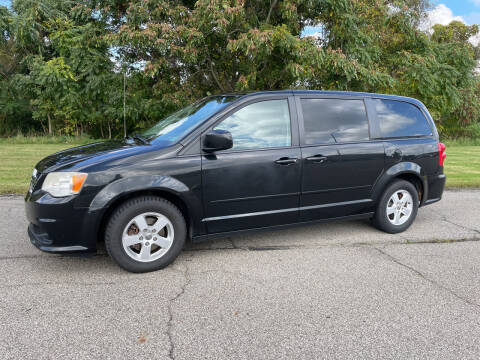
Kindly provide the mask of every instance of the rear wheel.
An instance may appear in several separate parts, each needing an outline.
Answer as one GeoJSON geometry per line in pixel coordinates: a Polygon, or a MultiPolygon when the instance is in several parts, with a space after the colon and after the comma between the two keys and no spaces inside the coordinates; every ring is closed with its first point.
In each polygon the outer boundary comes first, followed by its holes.
{"type": "Polygon", "coordinates": [[[419,202],[417,190],[414,185],[407,181],[403,180],[398,180],[391,184],[383,193],[377,206],[376,212],[373,219],[373,225],[382,230],[389,233],[397,233],[405,231],[413,222],[415,219],[417,214],[419,202]]]}
{"type": "Polygon", "coordinates": [[[164,199],[153,196],[143,196],[129,200],[116,209],[109,220],[105,232],[105,242],[108,253],[121,267],[128,271],[135,272],[146,272],[158,270],[165,267],[174,261],[183,248],[187,233],[186,224],[183,216],[176,206],[164,199]]]}

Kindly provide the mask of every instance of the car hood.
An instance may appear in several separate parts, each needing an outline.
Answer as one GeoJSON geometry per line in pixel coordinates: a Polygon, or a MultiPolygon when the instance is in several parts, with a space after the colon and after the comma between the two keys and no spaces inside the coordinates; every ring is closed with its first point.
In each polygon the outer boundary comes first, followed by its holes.
{"type": "Polygon", "coordinates": [[[107,160],[117,158],[123,157],[145,152],[147,148],[151,148],[151,145],[140,145],[122,140],[113,140],[111,141],[99,142],[72,148],[61,151],[48,156],[40,161],[36,166],[37,171],[43,173],[73,167],[79,167],[75,165],[83,167],[107,160]]]}

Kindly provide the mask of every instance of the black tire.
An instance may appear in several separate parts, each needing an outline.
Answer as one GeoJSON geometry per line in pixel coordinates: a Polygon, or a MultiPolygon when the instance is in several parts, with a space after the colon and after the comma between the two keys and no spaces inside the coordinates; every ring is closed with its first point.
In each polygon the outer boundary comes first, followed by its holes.
{"type": "Polygon", "coordinates": [[[154,196],[141,196],[126,201],[115,210],[108,221],[105,231],[105,245],[108,253],[118,265],[129,272],[140,273],[154,271],[161,269],[167,266],[175,260],[183,248],[187,234],[187,228],[185,220],[182,214],[177,207],[170,202],[162,198],[154,196]],[[122,244],[122,235],[123,231],[130,221],[138,215],[148,212],[155,212],[166,216],[173,226],[174,232],[173,242],[167,252],[159,258],[150,262],[145,262],[137,261],[127,254],[122,244]]]}
{"type": "Polygon", "coordinates": [[[379,200],[375,214],[372,220],[373,225],[377,228],[388,233],[399,233],[404,231],[409,228],[415,219],[417,214],[419,203],[418,194],[417,190],[413,184],[404,180],[397,180],[388,186],[383,193],[379,200]],[[410,216],[406,222],[400,225],[395,225],[388,219],[387,212],[387,204],[394,193],[401,190],[406,190],[411,196],[413,201],[410,216]]]}

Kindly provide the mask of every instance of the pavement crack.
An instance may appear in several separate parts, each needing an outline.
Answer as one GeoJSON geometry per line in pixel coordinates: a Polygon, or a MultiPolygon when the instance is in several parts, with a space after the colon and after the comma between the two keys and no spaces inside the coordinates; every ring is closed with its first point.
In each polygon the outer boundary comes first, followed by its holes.
{"type": "Polygon", "coordinates": [[[435,210],[432,211],[436,213],[440,216],[441,220],[450,224],[464,229],[470,231],[480,234],[480,230],[475,229],[461,224],[456,223],[452,221],[446,216],[439,212],[435,210]]]}
{"type": "MultiPolygon", "coordinates": [[[[453,243],[472,242],[476,242],[480,241],[480,237],[476,237],[472,238],[452,239],[438,239],[426,240],[408,241],[405,243],[398,243],[398,245],[402,245],[409,244],[407,245],[424,244],[446,244],[453,243]]],[[[389,244],[384,244],[387,245],[391,245],[389,244]]]]}
{"type": "Polygon", "coordinates": [[[187,264],[185,262],[185,269],[182,273],[185,280],[181,286],[180,291],[171,298],[169,299],[168,306],[168,317],[166,334],[168,338],[169,344],[169,348],[168,357],[173,360],[174,359],[175,345],[173,338],[173,334],[172,332],[174,324],[173,307],[173,303],[179,299],[185,292],[186,287],[190,284],[191,280],[187,264]]]}
{"type": "Polygon", "coordinates": [[[443,217],[443,221],[448,223],[462,228],[466,230],[472,231],[476,233],[480,234],[480,230],[479,230],[465,226],[465,225],[458,224],[450,220],[445,217],[443,217]]]}
{"type": "Polygon", "coordinates": [[[373,248],[386,258],[400,266],[404,267],[415,274],[422,279],[428,282],[438,288],[444,290],[463,302],[480,310],[480,305],[458,294],[451,289],[432,279],[427,277],[423,273],[411,266],[404,263],[390,254],[383,250],[375,246],[370,246],[373,248]]]}
{"type": "Polygon", "coordinates": [[[361,246],[388,245],[388,246],[395,245],[435,244],[444,244],[462,242],[473,242],[480,241],[480,237],[453,239],[442,239],[420,240],[409,240],[408,238],[399,236],[404,241],[386,241],[364,242],[345,242],[323,243],[304,245],[293,244],[291,245],[276,245],[254,246],[249,245],[232,247],[196,248],[188,248],[184,250],[185,253],[206,252],[233,251],[245,251],[249,252],[262,251],[276,251],[281,250],[285,251],[302,250],[308,250],[332,247],[340,247],[345,248],[361,246]]]}

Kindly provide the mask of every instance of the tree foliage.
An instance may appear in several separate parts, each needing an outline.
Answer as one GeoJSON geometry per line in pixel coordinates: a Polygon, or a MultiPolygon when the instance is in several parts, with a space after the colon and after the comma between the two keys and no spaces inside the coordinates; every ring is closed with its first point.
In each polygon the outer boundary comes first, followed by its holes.
{"type": "Polygon", "coordinates": [[[68,1],[62,0],[14,0],[12,9],[0,8],[0,134],[8,135],[17,131],[39,131],[72,134],[87,132],[93,136],[106,137],[120,135],[123,112],[123,73],[127,72],[126,109],[129,132],[144,127],[185,104],[209,94],[231,92],[296,88],[382,92],[416,97],[423,101],[431,111],[443,132],[458,132],[479,121],[479,84],[476,70],[479,50],[468,41],[479,32],[478,26],[454,22],[446,26],[435,25],[432,34],[418,30],[429,4],[424,0],[145,0],[141,1],[97,0],[68,1]],[[321,30],[317,36],[305,36],[306,26],[316,26],[321,30]]]}

